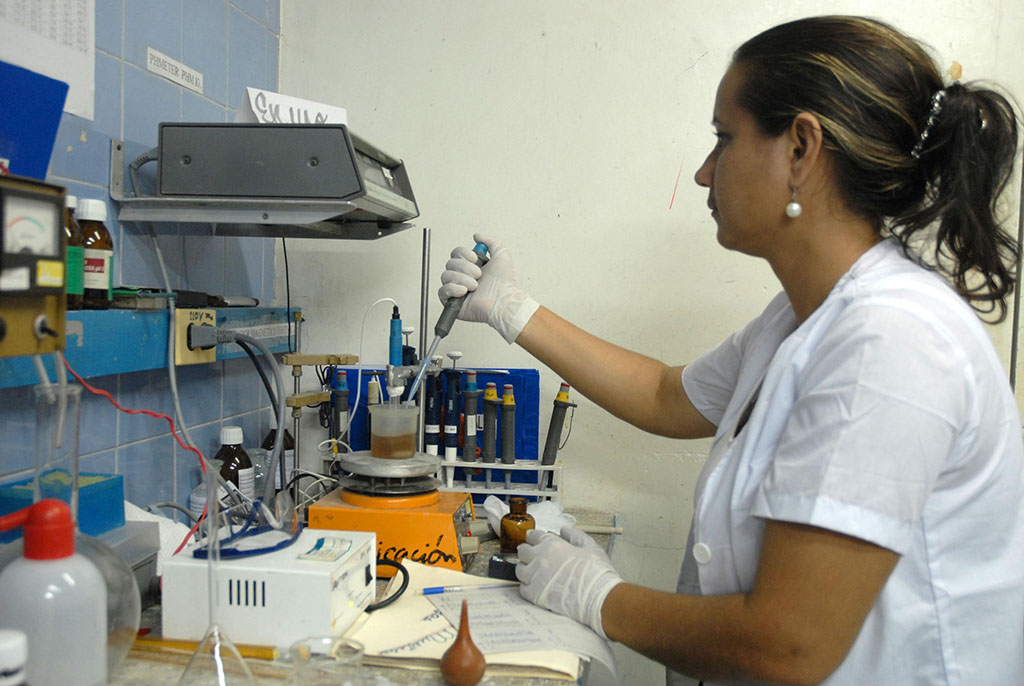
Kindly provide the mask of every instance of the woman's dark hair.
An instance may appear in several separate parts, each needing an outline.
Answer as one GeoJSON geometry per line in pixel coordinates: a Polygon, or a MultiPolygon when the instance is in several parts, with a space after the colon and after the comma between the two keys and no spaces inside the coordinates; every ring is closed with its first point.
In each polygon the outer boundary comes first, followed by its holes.
{"type": "Polygon", "coordinates": [[[1000,226],[995,206],[1010,177],[1017,144],[1017,124],[1013,109],[1005,97],[977,84],[954,83],[946,88],[933,60],[919,43],[880,21],[857,17],[829,16],[804,19],[776,26],[750,39],[735,52],[734,61],[744,76],[739,103],[754,117],[762,133],[773,136],[783,133],[801,111],[815,115],[821,124],[825,148],[829,150],[841,193],[849,209],[897,238],[905,251],[920,255],[926,228],[935,225],[933,259],[921,262],[947,275],[958,290],[976,310],[1002,322],[1007,312],[1006,299],[1013,291],[1021,252],[1016,240],[1000,226]],[[939,107],[932,99],[942,90],[939,107]]]}

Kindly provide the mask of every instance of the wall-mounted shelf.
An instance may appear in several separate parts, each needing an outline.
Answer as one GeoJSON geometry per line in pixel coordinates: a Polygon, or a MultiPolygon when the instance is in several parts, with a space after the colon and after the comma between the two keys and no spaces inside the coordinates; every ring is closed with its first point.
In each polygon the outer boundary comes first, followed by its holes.
{"type": "Polygon", "coordinates": [[[352,202],[303,199],[267,198],[235,198],[148,196],[137,197],[126,193],[125,181],[126,169],[124,142],[115,139],[111,141],[110,196],[120,207],[117,219],[122,222],[153,222],[158,233],[160,224],[187,223],[208,226],[210,235],[366,240],[378,239],[410,228],[412,224],[381,221],[359,221],[361,210],[352,202]]]}
{"type": "MultiPolygon", "coordinates": [[[[166,310],[148,311],[140,310],[112,309],[71,311],[67,313],[65,357],[78,374],[87,378],[165,368],[167,364],[168,314],[166,310]]],[[[264,308],[215,308],[217,326],[239,330],[262,341],[275,353],[288,353],[287,309],[264,308]]],[[[0,360],[0,389],[39,384],[39,378],[31,357],[14,357],[0,360]]],[[[217,345],[217,360],[245,357],[244,352],[235,344],[217,345]]],[[[55,380],[52,356],[42,358],[50,378],[55,380]]],[[[301,311],[293,308],[292,315],[301,311]]]]}

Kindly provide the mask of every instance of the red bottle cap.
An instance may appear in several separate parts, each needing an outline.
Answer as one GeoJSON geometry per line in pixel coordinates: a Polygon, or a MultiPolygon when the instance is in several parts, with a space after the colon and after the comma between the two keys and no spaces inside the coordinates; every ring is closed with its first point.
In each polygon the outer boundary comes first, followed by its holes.
{"type": "Polygon", "coordinates": [[[0,531],[4,531],[20,526],[24,526],[24,558],[38,560],[69,558],[75,552],[74,535],[74,525],[67,503],[54,499],[44,499],[33,505],[0,518],[0,531]]]}

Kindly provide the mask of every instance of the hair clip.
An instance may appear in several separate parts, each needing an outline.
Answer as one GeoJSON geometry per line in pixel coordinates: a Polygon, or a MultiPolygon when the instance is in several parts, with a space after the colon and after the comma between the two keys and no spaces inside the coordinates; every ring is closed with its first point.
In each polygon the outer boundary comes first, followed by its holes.
{"type": "Polygon", "coordinates": [[[946,89],[940,89],[934,93],[931,99],[931,108],[925,125],[920,134],[919,139],[910,152],[911,157],[915,159],[920,158],[924,145],[942,109],[943,103],[946,93],[946,89]]]}

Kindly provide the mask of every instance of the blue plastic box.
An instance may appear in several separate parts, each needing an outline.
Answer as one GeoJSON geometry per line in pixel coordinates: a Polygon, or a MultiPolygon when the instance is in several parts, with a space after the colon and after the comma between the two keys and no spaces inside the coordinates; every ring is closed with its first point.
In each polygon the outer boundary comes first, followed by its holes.
{"type": "MultiPolygon", "coordinates": [[[[125,525],[124,504],[124,480],[122,475],[81,473],[79,477],[79,496],[78,519],[79,529],[85,534],[95,536],[125,525]]],[[[33,501],[33,479],[0,485],[0,516],[5,515],[31,505],[33,501]]],[[[68,472],[56,470],[44,475],[41,480],[43,498],[56,498],[69,503],[71,494],[71,480],[68,472]]],[[[8,542],[21,538],[21,528],[0,534],[0,542],[8,542]]]]}

